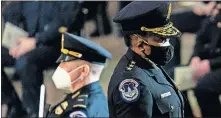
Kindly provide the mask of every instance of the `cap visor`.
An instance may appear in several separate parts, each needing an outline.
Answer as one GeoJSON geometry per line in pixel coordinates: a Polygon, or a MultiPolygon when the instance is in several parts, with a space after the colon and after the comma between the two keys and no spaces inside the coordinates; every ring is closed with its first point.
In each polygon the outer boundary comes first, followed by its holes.
{"type": "Polygon", "coordinates": [[[59,58],[57,59],[56,63],[66,62],[74,60],[77,60],[78,58],[68,55],[64,54],[61,54],[59,58]]]}

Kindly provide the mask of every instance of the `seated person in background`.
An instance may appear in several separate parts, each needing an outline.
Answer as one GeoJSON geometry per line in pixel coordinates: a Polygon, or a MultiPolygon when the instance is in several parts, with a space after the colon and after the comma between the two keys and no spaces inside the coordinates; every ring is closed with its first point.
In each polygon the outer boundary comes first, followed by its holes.
{"type": "MultiPolygon", "coordinates": [[[[183,12],[176,13],[172,13],[171,18],[172,23],[173,21],[174,26],[175,26],[183,33],[187,33],[185,32],[192,33],[196,33],[200,28],[203,20],[208,16],[215,5],[217,3],[213,2],[209,2],[208,4],[204,4],[203,2],[200,4],[203,4],[202,7],[198,7],[198,6],[193,8],[192,10],[188,10],[183,12]]],[[[164,68],[168,73],[169,75],[173,77],[173,73],[174,69],[177,65],[180,65],[180,39],[176,39],[178,40],[170,40],[170,42],[175,48],[174,52],[174,56],[172,60],[167,64],[164,67],[164,68]]]]}
{"type": "Polygon", "coordinates": [[[108,1],[83,1],[82,3],[82,7],[88,9],[88,13],[85,20],[93,20],[95,23],[95,29],[90,35],[91,37],[95,37],[103,35],[107,35],[112,33],[112,28],[110,20],[108,14],[108,9],[107,11],[108,7],[107,8],[108,4],[108,1]]]}
{"type": "MultiPolygon", "coordinates": [[[[1,103],[2,105],[5,104],[7,105],[7,113],[6,113],[8,118],[21,117],[23,117],[26,113],[17,94],[12,84],[8,78],[7,77],[4,71],[2,70],[4,69],[2,66],[1,75],[2,73],[1,77],[2,93],[1,91],[2,99],[2,103],[1,103]],[[14,107],[15,106],[17,107],[14,107]]],[[[6,117],[4,116],[2,115],[2,117],[6,117]]]]}
{"type": "MultiPolygon", "coordinates": [[[[24,30],[28,32],[29,36],[27,37],[17,37],[17,46],[11,49],[5,49],[3,53],[4,54],[10,54],[9,58],[15,58],[15,67],[16,75],[21,79],[22,87],[22,102],[27,112],[29,117],[36,117],[38,112],[39,99],[40,91],[40,86],[43,82],[43,70],[55,64],[55,60],[59,55],[60,39],[60,35],[58,31],[59,27],[64,26],[69,27],[71,23],[75,20],[75,16],[78,12],[79,7],[78,2],[53,2],[43,1],[39,2],[33,1],[22,1],[18,2],[12,2],[4,9],[3,16],[5,22],[10,22],[17,26],[21,26],[24,30]]],[[[20,108],[16,108],[17,112],[13,114],[17,117],[16,113],[19,113],[21,109],[20,108]]],[[[14,106],[9,108],[18,107],[15,104],[9,104],[14,106]]],[[[3,64],[8,66],[7,62],[2,62],[3,64]]],[[[10,59],[4,59],[7,60],[12,60],[10,59]]],[[[1,57],[5,57],[4,55],[1,57]]]]}
{"type": "Polygon", "coordinates": [[[171,19],[176,27],[182,32],[186,32],[195,33],[200,29],[202,22],[208,15],[210,15],[211,10],[212,10],[216,3],[214,2],[207,2],[209,3],[201,2],[202,6],[201,7],[199,6],[193,7],[192,10],[187,10],[183,12],[175,13],[174,12],[171,16],[171,19]]]}
{"type": "Polygon", "coordinates": [[[221,117],[221,105],[219,99],[219,95],[221,95],[221,28],[221,5],[218,1],[215,8],[212,11],[210,16],[203,21],[203,24],[197,35],[196,43],[194,47],[194,50],[189,66],[195,70],[193,74],[193,79],[196,80],[197,84],[196,88],[194,90],[197,100],[201,109],[202,117],[221,117]]]}
{"type": "MultiPolygon", "coordinates": [[[[204,19],[205,19],[210,15],[213,8],[215,7],[216,3],[217,2],[206,2],[208,3],[204,5],[206,6],[200,7],[195,7],[191,10],[193,11],[188,11],[180,13],[175,13],[171,15],[171,19],[176,27],[182,32],[184,33],[187,32],[191,33],[195,33],[199,30],[201,30],[204,24],[204,19]]],[[[168,64],[164,66],[169,75],[173,77],[174,75],[174,68],[176,68],[179,64],[180,66],[180,40],[172,40],[170,40],[174,42],[170,42],[176,47],[174,52],[174,57],[169,64],[168,64]]],[[[193,117],[193,116],[190,105],[188,99],[187,100],[185,104],[185,117],[193,117]]],[[[187,99],[187,93],[188,92],[184,91],[183,92],[187,99]]],[[[196,63],[194,61],[192,62],[196,63]]],[[[205,1],[204,3],[206,3],[205,1]]],[[[196,59],[192,59],[194,60],[196,59]]]]}
{"type": "Polygon", "coordinates": [[[61,55],[56,62],[60,63],[60,64],[55,72],[52,77],[52,79],[56,87],[67,92],[68,94],[66,98],[51,109],[46,115],[46,117],[59,117],[63,118],[70,117],[87,117],[91,118],[98,117],[109,117],[108,110],[107,101],[104,95],[101,87],[99,83],[100,76],[103,70],[106,58],[112,59],[112,55],[105,49],[94,43],[93,42],[78,36],[67,33],[65,33],[62,42],[61,55]]]}

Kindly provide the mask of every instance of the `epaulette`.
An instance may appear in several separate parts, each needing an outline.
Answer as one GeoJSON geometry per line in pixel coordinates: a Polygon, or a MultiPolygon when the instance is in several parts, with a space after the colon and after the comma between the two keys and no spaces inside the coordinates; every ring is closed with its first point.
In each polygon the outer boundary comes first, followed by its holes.
{"type": "Polygon", "coordinates": [[[127,67],[126,65],[126,70],[129,71],[131,71],[135,65],[137,63],[134,61],[130,61],[130,63],[128,63],[127,67]]]}
{"type": "Polygon", "coordinates": [[[66,110],[69,105],[68,101],[64,101],[56,107],[55,112],[56,115],[60,115],[66,110]]]}
{"type": "Polygon", "coordinates": [[[57,106],[55,110],[55,114],[57,115],[61,115],[63,113],[68,111],[72,111],[72,109],[77,108],[86,109],[87,107],[88,97],[89,96],[85,94],[79,95],[80,93],[77,92],[77,93],[72,96],[72,98],[66,101],[64,101],[57,106]]]}
{"type": "Polygon", "coordinates": [[[73,108],[85,108],[86,109],[87,108],[88,96],[89,95],[83,94],[81,95],[80,95],[76,98],[75,99],[73,104],[73,108]]]}
{"type": "Polygon", "coordinates": [[[87,94],[83,94],[76,97],[76,98],[71,101],[73,101],[72,106],[72,110],[70,111],[72,111],[69,115],[69,117],[73,117],[76,118],[81,117],[85,117],[89,116],[87,114],[87,108],[88,96],[87,94]]]}

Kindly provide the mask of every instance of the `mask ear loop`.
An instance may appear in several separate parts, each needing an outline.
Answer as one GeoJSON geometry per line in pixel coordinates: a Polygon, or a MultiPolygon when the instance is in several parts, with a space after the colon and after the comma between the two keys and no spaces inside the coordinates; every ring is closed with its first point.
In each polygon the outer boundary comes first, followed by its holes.
{"type": "MultiPolygon", "coordinates": [[[[71,82],[71,84],[72,84],[80,80],[81,81],[85,78],[82,77],[78,77],[78,78],[71,82]]],[[[83,67],[83,66],[87,66],[86,65],[82,65],[78,67],[71,71],[69,74],[76,71],[77,70],[83,67]]]]}
{"type": "Polygon", "coordinates": [[[134,34],[134,37],[135,35],[138,39],[137,47],[138,45],[138,47],[141,46],[141,52],[146,56],[142,57],[154,67],[158,69],[159,69],[157,66],[157,64],[153,62],[153,61],[148,58],[148,55],[146,55],[145,50],[143,47],[143,43],[144,43],[151,47],[152,46],[147,43],[149,42],[147,42],[143,39],[138,36],[139,35],[134,34]]]}

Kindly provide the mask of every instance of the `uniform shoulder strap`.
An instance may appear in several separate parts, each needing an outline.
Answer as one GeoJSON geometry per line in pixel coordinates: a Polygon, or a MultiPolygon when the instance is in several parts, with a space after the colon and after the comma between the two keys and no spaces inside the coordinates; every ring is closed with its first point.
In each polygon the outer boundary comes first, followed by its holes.
{"type": "Polygon", "coordinates": [[[87,117],[88,115],[87,107],[88,101],[88,95],[86,94],[82,94],[75,98],[76,99],[71,101],[73,101],[72,104],[72,108],[68,110],[70,110],[69,114],[69,117],[87,117]]]}
{"type": "Polygon", "coordinates": [[[68,97],[70,98],[63,101],[54,107],[53,108],[50,113],[49,116],[65,116],[72,112],[76,110],[80,110],[78,109],[85,111],[86,111],[88,102],[88,95],[84,94],[80,95],[79,95],[75,97],[68,97]]]}
{"type": "Polygon", "coordinates": [[[79,95],[79,96],[74,99],[76,100],[73,100],[72,107],[75,108],[85,108],[86,110],[88,101],[88,95],[86,94],[81,94],[83,95],[79,95]]]}

